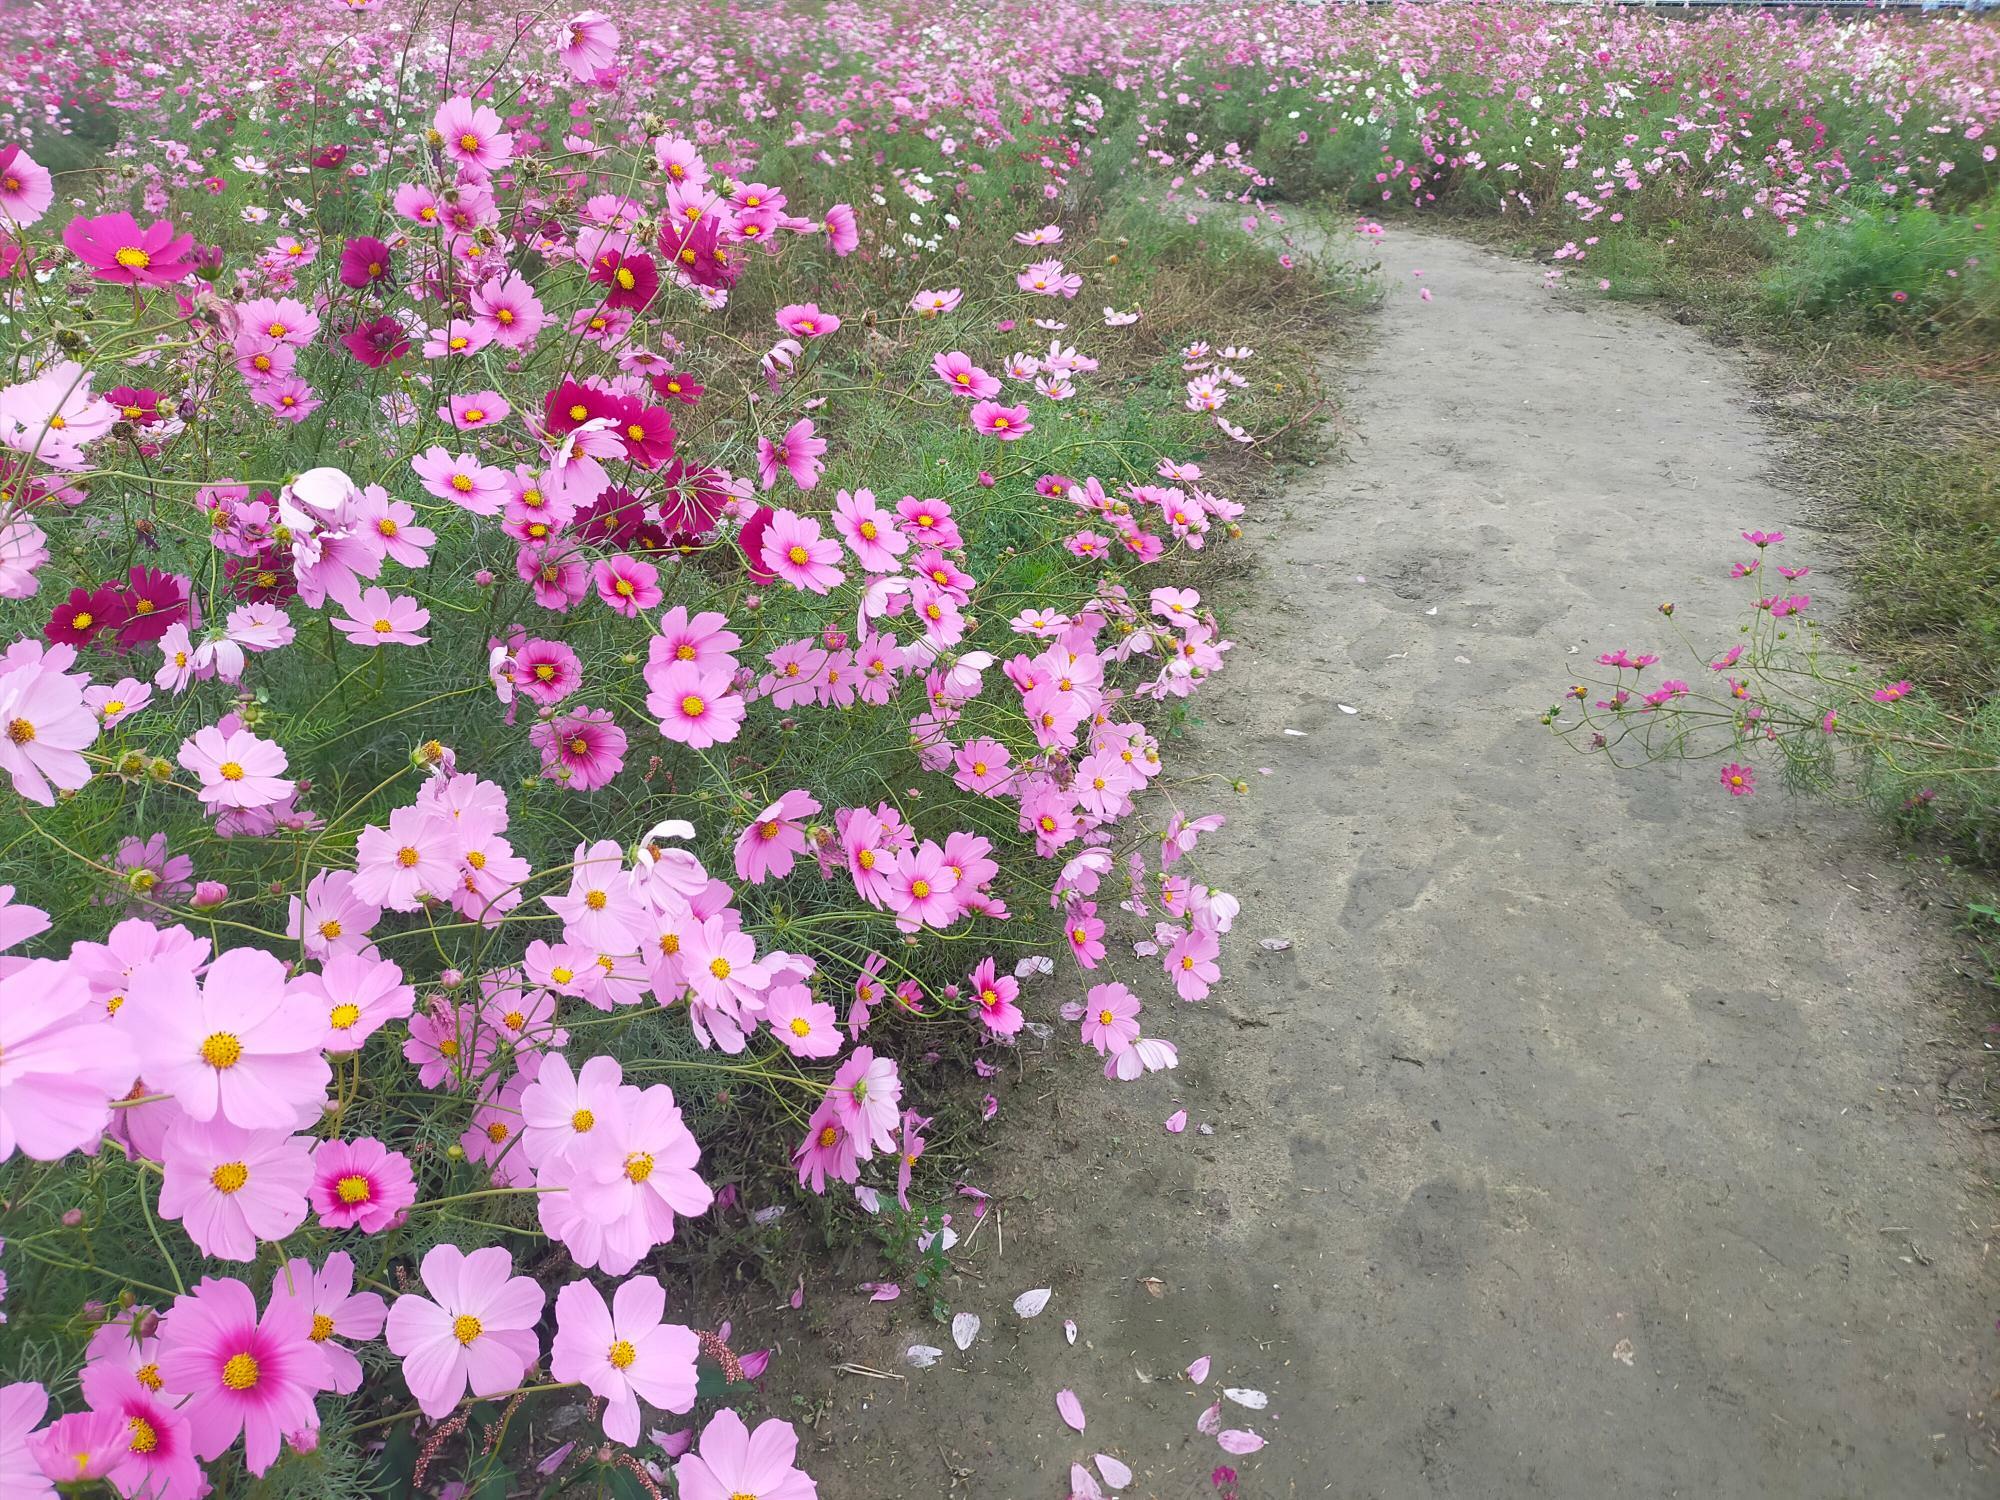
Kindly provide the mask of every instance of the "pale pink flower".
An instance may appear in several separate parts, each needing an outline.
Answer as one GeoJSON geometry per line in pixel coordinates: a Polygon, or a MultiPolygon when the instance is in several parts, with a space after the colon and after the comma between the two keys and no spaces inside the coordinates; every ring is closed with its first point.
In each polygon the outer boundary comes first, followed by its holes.
{"type": "Polygon", "coordinates": [[[504,1248],[489,1247],[466,1253],[453,1244],[439,1244],[426,1253],[421,1265],[421,1278],[430,1297],[410,1294],[399,1297],[389,1310],[386,1322],[387,1345],[403,1362],[403,1377],[422,1410],[435,1421],[447,1415],[469,1389],[477,1397],[493,1396],[517,1386],[540,1352],[536,1330],[546,1298],[542,1288],[532,1277],[512,1275],[512,1258],[504,1248]]]}
{"type": "Polygon", "coordinates": [[[247,1130],[221,1119],[199,1120],[184,1117],[167,1132],[163,1149],[163,1171],[157,1212],[162,1220],[179,1221],[204,1255],[241,1262],[255,1260],[260,1242],[281,1240],[303,1223],[307,1213],[307,1190],[312,1178],[311,1138],[293,1134],[290,1127],[247,1130]]]}
{"type": "Polygon", "coordinates": [[[293,796],[297,783],[281,775],[287,768],[287,757],[280,746],[239,727],[226,732],[218,724],[203,727],[181,745],[176,757],[179,763],[201,780],[199,798],[213,809],[265,807],[293,796]]]}
{"type": "Polygon", "coordinates": [[[243,1129],[290,1129],[316,1121],[332,1075],[320,1048],[327,1025],[315,1002],[288,990],[285,965],[267,952],[239,947],[219,954],[198,983],[190,968],[181,962],[148,964],[133,974],[129,994],[147,1021],[137,1040],[142,1074],[155,1091],[171,1094],[194,1121],[222,1119],[243,1129]]]}
{"type": "Polygon", "coordinates": [[[812,1479],[795,1466],[797,1439],[792,1425],[775,1418],[764,1421],[752,1433],[732,1409],[718,1411],[702,1432],[697,1449],[678,1458],[674,1472],[680,1500],[817,1500],[818,1490],[812,1479]]]}
{"type": "Polygon", "coordinates": [[[692,1409],[696,1394],[696,1363],[701,1344],[691,1329],[664,1321],[666,1294],[656,1277],[639,1275],[619,1284],[608,1307],[601,1292],[588,1281],[573,1281],[561,1289],[556,1300],[557,1330],[551,1346],[551,1373],[557,1381],[580,1383],[607,1403],[603,1418],[604,1434],[615,1442],[632,1446],[640,1440],[642,1402],[663,1412],[684,1413],[692,1409]]]}
{"type": "Polygon", "coordinates": [[[111,1120],[110,1101],[127,1093],[138,1070],[129,1040],[104,1019],[78,966],[34,959],[0,971],[0,1163],[10,1159],[17,1148],[36,1160],[57,1160],[73,1151],[93,1148],[111,1120]]]}
{"type": "Polygon", "coordinates": [[[349,1394],[360,1388],[363,1373],[360,1362],[345,1345],[332,1341],[336,1335],[366,1344],[380,1335],[387,1309],[379,1293],[353,1291],[354,1267],[350,1255],[338,1251],[329,1254],[317,1272],[304,1257],[291,1260],[275,1274],[271,1296],[274,1301],[286,1297],[304,1300],[311,1314],[310,1340],[320,1348],[328,1367],[328,1389],[337,1394],[349,1394]]]}

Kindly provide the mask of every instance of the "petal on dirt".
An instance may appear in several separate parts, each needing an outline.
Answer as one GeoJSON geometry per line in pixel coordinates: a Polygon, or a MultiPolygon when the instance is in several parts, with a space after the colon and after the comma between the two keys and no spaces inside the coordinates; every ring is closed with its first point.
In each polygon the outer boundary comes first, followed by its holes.
{"type": "Polygon", "coordinates": [[[883,1302],[896,1300],[900,1296],[901,1290],[899,1284],[884,1282],[864,1282],[859,1285],[862,1290],[870,1292],[872,1301],[883,1302]]]}
{"type": "Polygon", "coordinates": [[[1225,1388],[1223,1394],[1228,1400],[1252,1410],[1264,1410],[1268,1405],[1268,1394],[1261,1390],[1245,1388],[1225,1388]]]}
{"type": "Polygon", "coordinates": [[[1258,1451],[1265,1446],[1266,1439],[1251,1431],[1240,1429],[1227,1429],[1218,1434],[1217,1441],[1224,1450],[1234,1455],[1246,1455],[1258,1451]]]}
{"type": "Polygon", "coordinates": [[[1133,1472],[1125,1463],[1110,1455],[1099,1453],[1094,1456],[1094,1461],[1107,1484],[1114,1489],[1121,1489],[1132,1481],[1133,1472]]]}
{"type": "Polygon", "coordinates": [[[915,1369],[927,1368],[934,1364],[942,1357],[943,1351],[938,1347],[919,1344],[912,1344],[905,1352],[905,1362],[915,1369]]]}
{"type": "Polygon", "coordinates": [[[1187,1112],[1182,1109],[1177,1111],[1164,1122],[1165,1128],[1168,1133],[1177,1135],[1185,1131],[1187,1123],[1187,1112]]]}
{"type": "Polygon", "coordinates": [[[978,1336],[982,1321],[978,1315],[969,1313],[958,1313],[953,1318],[951,1328],[953,1342],[961,1352],[967,1350],[978,1336]]]}
{"type": "Polygon", "coordinates": [[[1073,1462],[1070,1468],[1070,1492],[1068,1500],[1103,1500],[1103,1492],[1098,1486],[1094,1477],[1084,1465],[1073,1462]]]}
{"type": "Polygon", "coordinates": [[[1056,1404],[1059,1413],[1064,1421],[1076,1431],[1081,1432],[1085,1429],[1085,1415],[1080,1401],[1072,1390],[1066,1388],[1057,1393],[1056,1404]]]}
{"type": "Polygon", "coordinates": [[[1199,1357],[1186,1368],[1185,1374],[1190,1381],[1198,1385],[1204,1382],[1210,1372],[1211,1360],[1209,1356],[1204,1355],[1199,1357]]]}
{"type": "Polygon", "coordinates": [[[1073,1319],[1066,1319],[1063,1326],[1067,1343],[1072,1346],[1076,1343],[1078,1330],[1077,1325],[1073,1319]]]}
{"type": "Polygon", "coordinates": [[[1014,1300],[1013,1309],[1016,1315],[1024,1319],[1030,1319],[1039,1315],[1045,1308],[1052,1296],[1052,1288],[1036,1288],[1023,1293],[1014,1300]]]}
{"type": "Polygon", "coordinates": [[[1206,1409],[1197,1420],[1197,1430],[1205,1436],[1215,1437],[1221,1430],[1221,1406],[1219,1402],[1206,1409]]]}

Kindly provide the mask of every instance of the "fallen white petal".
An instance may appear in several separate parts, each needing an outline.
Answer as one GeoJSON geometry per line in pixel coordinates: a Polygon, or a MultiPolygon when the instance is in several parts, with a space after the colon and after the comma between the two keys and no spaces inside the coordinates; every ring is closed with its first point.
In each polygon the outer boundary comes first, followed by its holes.
{"type": "Polygon", "coordinates": [[[934,1364],[942,1356],[943,1350],[937,1347],[920,1344],[912,1344],[905,1353],[905,1362],[914,1368],[926,1368],[934,1364]]]}
{"type": "Polygon", "coordinates": [[[1268,1394],[1261,1390],[1244,1388],[1225,1388],[1223,1394],[1229,1400],[1249,1409],[1262,1410],[1268,1406],[1268,1394]]]}
{"type": "Polygon", "coordinates": [[[1099,1453],[1094,1456],[1094,1460],[1106,1483],[1114,1489],[1120,1489],[1131,1482],[1133,1475],[1132,1470],[1125,1463],[1110,1455],[1099,1453]]]}
{"type": "Polygon", "coordinates": [[[955,1315],[952,1321],[952,1336],[954,1344],[961,1352],[967,1350],[977,1337],[982,1322],[977,1314],[961,1313],[955,1315]]]}
{"type": "Polygon", "coordinates": [[[1024,1319],[1037,1317],[1045,1308],[1052,1296],[1052,1288],[1036,1288],[1023,1293],[1014,1300],[1013,1309],[1016,1315],[1024,1319]]]}

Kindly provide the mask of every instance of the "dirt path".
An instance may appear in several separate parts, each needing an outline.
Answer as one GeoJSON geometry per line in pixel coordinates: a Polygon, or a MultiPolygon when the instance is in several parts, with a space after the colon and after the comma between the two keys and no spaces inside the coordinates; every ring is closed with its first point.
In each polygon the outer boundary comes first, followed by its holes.
{"type": "Polygon", "coordinates": [[[947,1346],[946,1360],[901,1384],[848,1379],[833,1388],[839,1449],[813,1460],[827,1500],[965,1495],[981,1500],[1061,1500],[1070,1461],[1107,1450],[1138,1471],[1127,1496],[1193,1500],[1225,1456],[1194,1424],[1223,1385],[1268,1390],[1270,1409],[1226,1413],[1272,1441],[1242,1467],[1242,1497],[1991,1496],[1999,1484],[1981,1418],[1995,1384],[1990,1199],[1976,1195],[1970,1136],[1935,1112],[1939,1010],[1893,864],[1838,816],[1774,793],[1732,806],[1706,764],[1621,778],[1552,744],[1532,717],[1559,692],[1569,654],[1649,643],[1663,597],[1699,621],[1735,607],[1725,576],[1740,528],[1810,529],[1764,472],[1777,456],[1732,357],[1649,315],[1551,300],[1536,269],[1445,240],[1397,231],[1382,248],[1392,302],[1350,387],[1351,461],[1319,470],[1252,529],[1265,571],[1232,601],[1236,651],[1193,740],[1197,764],[1253,783],[1203,867],[1245,905],[1226,985],[1201,1008],[1147,997],[1183,1050],[1182,1070],[1135,1084],[1033,1080],[1006,1107],[1039,1117],[985,1185],[1029,1197],[979,1238],[951,1302],[986,1322],[968,1355],[907,1305],[882,1310],[845,1353],[890,1369],[912,1339],[947,1346]],[[1057,1296],[1032,1324],[1008,1311],[1015,1294],[1047,1284],[1057,1296]],[[1090,1422],[1079,1438],[1056,1416],[1058,1389],[1076,1390],[1090,1422]],[[1178,1372],[1204,1353],[1215,1371],[1199,1393],[1178,1372]],[[1193,1124],[1170,1138],[1161,1121],[1183,1103],[1193,1124]]]}

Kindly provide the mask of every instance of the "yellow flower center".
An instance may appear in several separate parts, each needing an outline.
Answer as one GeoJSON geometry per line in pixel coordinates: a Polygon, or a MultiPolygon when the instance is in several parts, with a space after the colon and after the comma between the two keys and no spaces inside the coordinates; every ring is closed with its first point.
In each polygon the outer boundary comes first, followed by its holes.
{"type": "Polygon", "coordinates": [[[795,545],[787,550],[787,557],[793,564],[802,566],[809,561],[809,554],[803,546],[795,545]]]}
{"type": "Polygon", "coordinates": [[[477,1339],[484,1330],[478,1318],[469,1314],[461,1314],[455,1318],[452,1329],[454,1336],[461,1345],[468,1345],[477,1339]]]}
{"type": "Polygon", "coordinates": [[[80,611],[73,619],[72,626],[78,630],[88,630],[94,624],[94,617],[88,610],[80,611]]]}
{"type": "Polygon", "coordinates": [[[394,627],[388,619],[378,618],[373,624],[372,628],[375,633],[382,634],[393,633],[394,627]]]}
{"type": "Polygon", "coordinates": [[[789,1024],[790,1029],[795,1036],[805,1038],[811,1033],[811,1027],[809,1021],[802,1016],[793,1018],[789,1024]]]}
{"type": "Polygon", "coordinates": [[[509,1030],[519,1032],[525,1025],[525,1016],[520,1010],[513,1010],[506,1013],[502,1018],[504,1027],[509,1030]]]}
{"type": "Polygon", "coordinates": [[[606,893],[600,890],[591,890],[585,896],[585,906],[592,911],[601,911],[605,909],[608,903],[608,898],[606,893]]]}
{"type": "Polygon", "coordinates": [[[650,1153],[634,1152],[626,1158],[624,1173],[628,1180],[634,1184],[641,1184],[648,1180],[654,1168],[654,1157],[650,1153]]]}
{"type": "Polygon", "coordinates": [[[141,1454],[151,1454],[158,1447],[158,1435],[153,1426],[144,1418],[134,1416],[127,1419],[130,1432],[130,1452],[141,1454]]]}
{"type": "Polygon", "coordinates": [[[341,1203],[351,1207],[372,1201],[372,1189],[369,1180],[361,1174],[350,1174],[337,1179],[336,1194],[341,1203]]]}
{"type": "Polygon", "coordinates": [[[232,1391],[246,1391],[254,1388],[260,1380],[260,1370],[258,1362],[254,1356],[246,1352],[239,1352],[228,1359],[223,1368],[222,1377],[225,1386],[232,1391]]]}
{"type": "Polygon", "coordinates": [[[730,963],[724,956],[717,956],[710,962],[709,970],[714,977],[719,980],[726,980],[732,972],[730,963]]]}
{"type": "Polygon", "coordinates": [[[333,1007],[329,1017],[330,1025],[335,1029],[344,1031],[352,1028],[362,1016],[361,1008],[351,1002],[343,1002],[333,1007]]]}
{"type": "Polygon", "coordinates": [[[119,265],[129,269],[145,269],[150,267],[151,257],[149,253],[137,246],[127,246],[119,248],[114,257],[119,265]]]}
{"type": "Polygon", "coordinates": [[[15,745],[22,745],[35,741],[36,733],[34,724],[24,718],[15,718],[9,722],[7,730],[8,739],[15,745]]]}
{"type": "Polygon", "coordinates": [[[330,942],[340,938],[344,930],[340,921],[334,918],[330,918],[321,924],[318,930],[323,939],[330,942]]]}
{"type": "Polygon", "coordinates": [[[229,1069],[241,1059],[243,1048],[240,1039],[232,1033],[218,1031],[209,1035],[200,1046],[199,1055],[204,1063],[219,1070],[229,1069]]]}
{"type": "Polygon", "coordinates": [[[216,1166],[210,1174],[211,1185],[224,1194],[234,1194],[245,1186],[249,1177],[247,1165],[241,1162],[228,1162],[216,1166]]]}
{"type": "Polygon", "coordinates": [[[476,153],[480,147],[480,138],[468,130],[459,137],[459,145],[465,152],[476,153]]]}
{"type": "Polygon", "coordinates": [[[483,851],[471,850],[465,855],[466,863],[475,870],[482,870],[486,867],[487,859],[483,851]]]}
{"type": "Polygon", "coordinates": [[[163,1388],[163,1379],[160,1374],[157,1364],[149,1363],[136,1370],[135,1377],[139,1383],[147,1389],[156,1392],[163,1388]]]}
{"type": "Polygon", "coordinates": [[[636,1350],[629,1341],[621,1339],[613,1343],[606,1357],[613,1368],[621,1370],[629,1368],[636,1361],[636,1350]]]}
{"type": "Polygon", "coordinates": [[[832,1148],[840,1136],[836,1126],[829,1124],[823,1128],[818,1137],[820,1146],[824,1148],[832,1148]]]}
{"type": "Polygon", "coordinates": [[[463,415],[463,420],[470,423],[477,423],[484,420],[486,413],[482,408],[467,408],[463,415]]]}
{"type": "Polygon", "coordinates": [[[873,850],[864,848],[858,852],[856,859],[861,868],[865,870],[873,870],[876,863],[876,856],[873,850]]]}
{"type": "Polygon", "coordinates": [[[309,1339],[316,1343],[324,1343],[334,1333],[334,1320],[324,1313],[314,1313],[309,1339]]]}
{"type": "Polygon", "coordinates": [[[449,482],[452,488],[461,493],[470,493],[474,488],[474,481],[467,475],[460,474],[452,476],[449,482]]]}
{"type": "Polygon", "coordinates": [[[587,1133],[593,1129],[595,1122],[594,1114],[589,1108],[580,1108],[573,1113],[571,1122],[573,1130],[579,1133],[587,1133]]]}
{"type": "Polygon", "coordinates": [[[495,1121],[486,1126],[486,1133],[490,1141],[495,1144],[499,1144],[505,1141],[510,1133],[509,1127],[503,1122],[495,1121]]]}
{"type": "Polygon", "coordinates": [[[689,694],[681,700],[680,708],[684,716],[690,718],[699,718],[705,711],[706,704],[700,696],[689,694]]]}
{"type": "Polygon", "coordinates": [[[460,1045],[456,1039],[447,1037],[438,1042],[438,1050],[441,1056],[449,1059],[457,1057],[460,1050],[460,1045]]]}
{"type": "Polygon", "coordinates": [[[238,762],[230,761],[222,764],[218,769],[223,780],[231,782],[238,782],[242,780],[245,773],[243,768],[238,762]]]}
{"type": "Polygon", "coordinates": [[[409,846],[404,846],[397,851],[396,859],[399,866],[406,869],[413,868],[418,864],[421,856],[416,848],[409,846]]]}
{"type": "Polygon", "coordinates": [[[574,978],[574,971],[566,966],[557,966],[551,970],[551,978],[558,984],[569,984],[574,978]]]}
{"type": "Polygon", "coordinates": [[[912,882],[911,889],[912,895],[919,899],[927,898],[931,892],[930,883],[922,879],[918,879],[912,882]]]}

